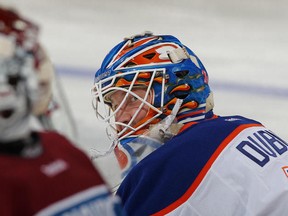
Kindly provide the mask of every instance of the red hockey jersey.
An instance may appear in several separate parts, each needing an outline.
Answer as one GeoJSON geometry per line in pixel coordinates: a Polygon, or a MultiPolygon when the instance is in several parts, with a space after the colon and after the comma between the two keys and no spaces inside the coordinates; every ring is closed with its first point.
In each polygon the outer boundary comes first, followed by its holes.
{"type": "Polygon", "coordinates": [[[116,197],[112,197],[103,180],[95,168],[86,155],[74,146],[66,139],[57,133],[51,132],[40,132],[38,134],[42,148],[42,152],[39,156],[31,158],[27,158],[16,155],[4,153],[0,151],[0,215],[7,216],[14,216],[19,215],[23,216],[40,215],[102,215],[122,215],[120,208],[120,200],[116,197]]]}

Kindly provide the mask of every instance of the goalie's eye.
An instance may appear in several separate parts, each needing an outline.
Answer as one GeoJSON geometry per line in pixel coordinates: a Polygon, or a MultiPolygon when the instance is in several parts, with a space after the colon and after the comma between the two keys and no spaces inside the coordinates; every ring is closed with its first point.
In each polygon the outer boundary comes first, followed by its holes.
{"type": "Polygon", "coordinates": [[[138,98],[136,96],[130,95],[126,98],[124,102],[123,102],[125,94],[124,94],[120,96],[123,96],[116,99],[117,100],[112,100],[110,106],[113,111],[115,111],[120,105],[124,108],[132,106],[138,101],[138,98]]]}
{"type": "Polygon", "coordinates": [[[131,101],[132,103],[137,101],[139,99],[137,97],[133,96],[132,95],[129,99],[130,103],[131,101]]]}

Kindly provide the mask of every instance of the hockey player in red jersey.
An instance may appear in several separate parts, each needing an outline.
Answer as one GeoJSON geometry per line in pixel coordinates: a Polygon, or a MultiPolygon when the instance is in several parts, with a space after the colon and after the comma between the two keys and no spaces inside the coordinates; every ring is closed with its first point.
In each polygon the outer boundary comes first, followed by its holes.
{"type": "Polygon", "coordinates": [[[126,38],[109,52],[96,74],[93,89],[93,105],[98,118],[108,124],[107,133],[113,142],[106,152],[114,152],[119,162],[123,175],[123,180],[117,192],[121,198],[128,215],[190,215],[217,216],[272,215],[279,216],[286,215],[288,211],[287,201],[288,197],[288,144],[283,140],[258,122],[241,116],[218,116],[213,113],[213,96],[209,86],[207,72],[200,60],[190,49],[173,36],[169,35],[153,35],[150,31],[126,38]]]}
{"type": "Polygon", "coordinates": [[[112,196],[104,181],[86,155],[70,143],[65,137],[54,132],[38,132],[31,130],[29,122],[35,107],[43,95],[39,89],[39,80],[37,74],[40,66],[39,62],[38,26],[20,16],[17,12],[0,7],[0,183],[0,216],[19,216],[44,215],[48,216],[57,215],[112,215],[124,215],[121,209],[120,200],[117,196],[112,196]]]}
{"type": "Polygon", "coordinates": [[[38,50],[37,48],[38,68],[37,73],[36,73],[39,84],[39,90],[40,98],[37,102],[33,107],[33,114],[36,118],[35,126],[45,130],[54,130],[64,135],[72,140],[77,140],[77,132],[74,120],[69,107],[65,94],[62,89],[60,81],[57,78],[57,71],[54,70],[54,67],[46,51],[43,46],[39,45],[38,50]]]}

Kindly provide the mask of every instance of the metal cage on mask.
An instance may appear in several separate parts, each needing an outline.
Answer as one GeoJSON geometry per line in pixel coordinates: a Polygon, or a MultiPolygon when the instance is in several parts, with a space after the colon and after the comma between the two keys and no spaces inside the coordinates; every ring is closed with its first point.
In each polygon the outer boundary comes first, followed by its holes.
{"type": "Polygon", "coordinates": [[[158,123],[157,119],[164,111],[158,108],[163,107],[164,102],[165,74],[165,69],[156,69],[152,70],[138,70],[126,72],[125,73],[119,72],[113,76],[111,76],[96,83],[95,84],[92,90],[93,98],[93,105],[97,118],[109,124],[106,129],[107,136],[112,140],[112,146],[110,146],[108,151],[111,152],[117,143],[119,141],[127,137],[132,134],[143,133],[143,130],[148,129],[147,125],[158,123]],[[137,109],[128,123],[125,123],[115,120],[115,117],[126,101],[129,96],[134,97],[141,102],[137,109]],[[111,108],[111,104],[108,97],[116,91],[122,91],[125,95],[121,103],[114,110],[111,108]],[[148,111],[145,117],[135,125],[132,124],[136,117],[144,106],[148,106],[148,111]],[[138,88],[142,88],[146,90],[146,92],[143,98],[132,91],[138,88]],[[157,108],[154,105],[155,98],[160,106],[157,108]],[[148,95],[152,96],[152,102],[147,101],[148,95]],[[157,91],[159,95],[155,96],[155,89],[159,89],[157,91]],[[121,125],[121,132],[116,128],[121,125]]]}

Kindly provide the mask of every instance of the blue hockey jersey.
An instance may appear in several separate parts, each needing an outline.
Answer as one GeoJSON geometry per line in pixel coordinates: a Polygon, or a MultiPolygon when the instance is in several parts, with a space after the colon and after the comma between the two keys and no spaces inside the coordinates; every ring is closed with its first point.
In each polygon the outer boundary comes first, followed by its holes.
{"type": "Polygon", "coordinates": [[[186,215],[222,216],[269,215],[286,215],[288,211],[288,144],[258,122],[239,116],[228,116],[202,121],[189,127],[183,131],[138,163],[124,179],[117,192],[121,198],[128,215],[186,215]]]}

